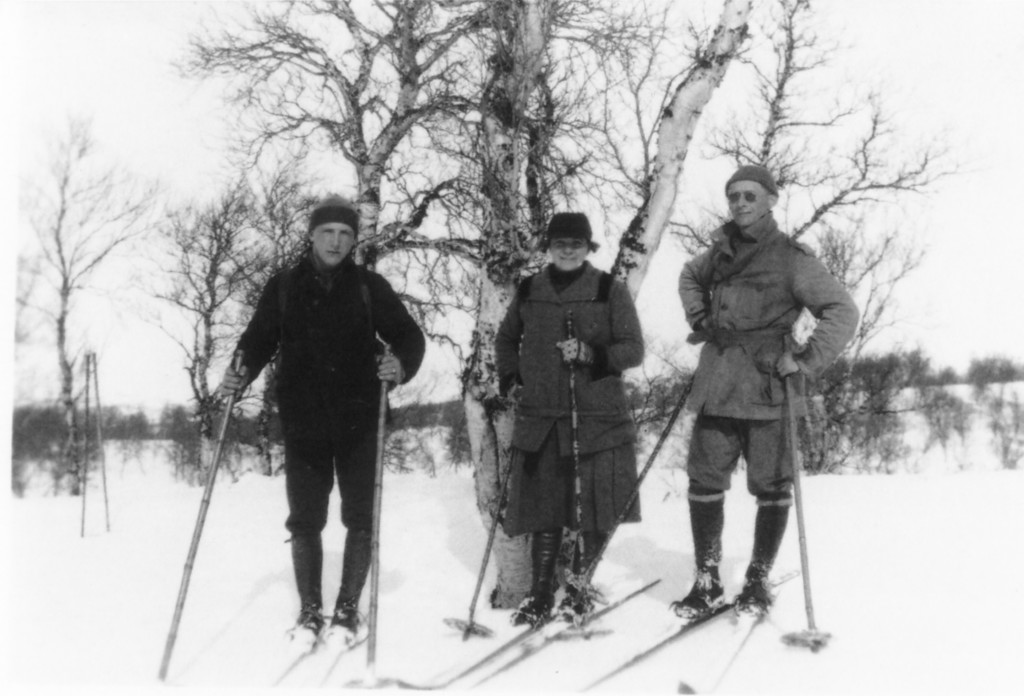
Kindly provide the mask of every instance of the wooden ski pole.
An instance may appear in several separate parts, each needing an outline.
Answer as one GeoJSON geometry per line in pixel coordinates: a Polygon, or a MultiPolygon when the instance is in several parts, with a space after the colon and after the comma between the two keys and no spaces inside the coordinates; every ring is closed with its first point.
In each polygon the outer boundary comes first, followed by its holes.
{"type": "MultiPolygon", "coordinates": [[[[200,505],[199,512],[185,565],[171,626],[169,631],[159,672],[159,680],[165,681],[171,657],[177,637],[178,630],[183,611],[193,567],[211,498],[219,466],[228,427],[236,400],[238,394],[232,392],[227,399],[216,446],[210,466],[203,496],[200,505]]],[[[239,351],[234,355],[233,366],[236,373],[241,369],[243,354],[239,351]]]]}
{"type": "Polygon", "coordinates": [[[639,495],[641,485],[652,467],[661,449],[672,430],[675,423],[683,409],[693,385],[693,376],[683,390],[678,402],[671,413],[667,423],[658,439],[638,477],[637,481],[611,529],[583,575],[582,583],[584,587],[588,586],[592,579],[598,564],[609,546],[613,536],[628,514],[639,495]]]}
{"type": "Polygon", "coordinates": [[[802,458],[798,440],[794,400],[795,389],[793,383],[797,376],[791,375],[785,378],[785,396],[787,411],[788,428],[787,432],[792,456],[794,495],[794,505],[796,509],[801,567],[808,625],[807,630],[784,635],[782,639],[787,644],[809,648],[813,653],[828,645],[831,634],[818,630],[815,623],[811,591],[806,532],[802,501],[801,478],[802,458]]]}
{"type": "Polygon", "coordinates": [[[445,619],[445,624],[462,631],[464,642],[472,635],[490,638],[494,632],[485,626],[476,623],[474,619],[476,607],[486,572],[497,528],[502,518],[502,510],[506,501],[511,469],[511,456],[501,485],[497,508],[493,516],[483,557],[469,611],[467,620],[452,618],[445,619]]]}
{"type": "MultiPolygon", "coordinates": [[[[575,534],[574,543],[575,551],[571,569],[573,574],[576,578],[581,571],[580,566],[584,557],[585,549],[582,528],[582,499],[580,470],[581,461],[579,435],[579,414],[576,390],[575,365],[570,361],[569,368],[569,385],[571,428],[571,441],[574,471],[574,510],[575,534]]],[[[572,311],[569,309],[566,320],[566,330],[568,339],[575,338],[575,334],[572,311]]],[[[582,592],[587,586],[581,582],[577,589],[582,592]]]]}

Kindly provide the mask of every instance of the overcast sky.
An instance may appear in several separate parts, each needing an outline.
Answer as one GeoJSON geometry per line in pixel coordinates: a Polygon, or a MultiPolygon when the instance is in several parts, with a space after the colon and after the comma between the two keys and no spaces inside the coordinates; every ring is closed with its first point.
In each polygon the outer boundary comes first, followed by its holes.
{"type": "MultiPolygon", "coordinates": [[[[918,230],[929,250],[925,264],[905,286],[901,302],[906,321],[888,340],[909,347],[920,345],[939,364],[964,369],[971,358],[999,353],[1024,361],[1024,331],[1018,302],[1024,241],[1015,209],[1017,171],[1024,162],[1024,130],[1020,126],[1020,68],[1024,63],[1024,4],[1013,0],[981,0],[969,3],[937,0],[815,0],[814,6],[852,49],[843,63],[884,86],[890,106],[902,119],[920,123],[920,133],[946,133],[963,164],[962,173],[942,184],[927,201],[918,230]]],[[[187,35],[214,3],[160,2],[51,2],[6,0],[0,4],[0,35],[4,98],[0,107],[3,161],[0,195],[6,253],[5,292],[13,293],[14,257],[20,226],[16,217],[17,170],[11,167],[12,153],[17,153],[23,171],[42,160],[46,138],[58,132],[69,114],[91,115],[99,145],[138,174],[160,178],[175,195],[189,197],[216,186],[224,174],[219,141],[227,127],[214,85],[186,82],[177,76],[170,62],[182,56],[187,35]]],[[[188,398],[180,354],[163,332],[120,309],[98,311],[87,330],[88,342],[99,352],[105,403],[154,405],[188,398]]],[[[641,317],[648,323],[683,320],[659,310],[667,302],[678,305],[673,284],[684,258],[666,253],[657,260],[640,299],[641,317]]],[[[39,359],[46,365],[56,362],[51,349],[40,347],[39,359]]],[[[11,346],[5,344],[3,357],[9,365],[11,346]]],[[[216,3],[222,13],[233,3],[216,3]]],[[[109,305],[109,298],[92,302],[109,305]]]]}

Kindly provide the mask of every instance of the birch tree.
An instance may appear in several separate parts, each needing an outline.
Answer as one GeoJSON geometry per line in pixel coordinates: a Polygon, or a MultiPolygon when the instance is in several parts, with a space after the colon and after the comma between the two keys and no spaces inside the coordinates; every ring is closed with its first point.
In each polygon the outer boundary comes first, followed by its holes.
{"type": "MultiPolygon", "coordinates": [[[[546,34],[569,24],[565,6],[553,12],[552,3],[509,3],[508,11],[514,39],[499,34],[495,42],[496,57],[489,62],[505,70],[492,69],[492,84],[496,86],[490,104],[500,104],[510,116],[505,122],[494,117],[498,110],[484,110],[482,124],[487,162],[499,162],[501,166],[485,167],[485,192],[490,193],[488,211],[501,214],[504,229],[491,224],[485,248],[500,260],[486,265],[481,279],[480,302],[473,338],[474,354],[464,378],[466,408],[476,468],[478,504],[492,511],[499,494],[498,473],[504,466],[511,435],[510,414],[496,397],[497,377],[494,373],[494,336],[535,244],[530,238],[541,230],[532,220],[544,221],[550,209],[531,210],[532,200],[519,193],[543,190],[531,177],[551,155],[537,145],[558,138],[547,119],[547,100],[559,103],[544,67],[546,34]],[[531,119],[530,100],[539,91],[544,98],[531,119]]],[[[659,121],[656,150],[642,179],[642,203],[622,236],[613,272],[627,284],[634,298],[639,291],[651,258],[658,248],[674,206],[681,171],[697,121],[744,38],[750,2],[726,2],[719,26],[671,95],[659,121]]],[[[503,538],[499,531],[494,545],[498,579],[491,603],[500,607],[514,606],[528,590],[530,567],[523,541],[503,538]]],[[[540,196],[534,205],[551,204],[540,196]]]]}
{"type": "Polygon", "coordinates": [[[44,174],[36,181],[26,181],[25,211],[39,244],[38,268],[50,291],[49,297],[41,300],[39,308],[48,318],[54,330],[58,375],[58,400],[64,412],[66,435],[62,451],[62,465],[65,471],[77,472],[72,494],[80,492],[80,469],[84,464],[81,456],[76,411],[75,366],[82,352],[80,319],[75,313],[78,296],[93,288],[95,274],[113,254],[143,233],[155,204],[156,187],[141,184],[121,168],[103,162],[92,134],[91,125],[87,119],[73,118],[68,121],[67,130],[55,143],[44,174]]]}
{"type": "MultiPolygon", "coordinates": [[[[466,345],[453,341],[465,361],[461,381],[474,460],[478,505],[486,526],[496,512],[499,476],[507,459],[511,422],[508,406],[498,398],[492,339],[518,281],[539,266],[538,239],[555,208],[575,204],[602,181],[586,110],[599,96],[586,79],[595,69],[593,49],[616,35],[626,42],[637,35],[628,11],[597,0],[523,0],[378,3],[358,11],[352,3],[309,1],[253,14],[251,27],[197,40],[193,46],[192,74],[221,74],[236,82],[229,98],[246,116],[247,150],[254,157],[275,144],[293,142],[330,151],[352,167],[361,215],[360,252],[369,263],[392,263],[408,281],[407,296],[435,339],[445,332],[430,330],[453,309],[468,313],[473,331],[466,345]]],[[[677,67],[688,76],[665,100],[670,107],[660,115],[656,155],[642,175],[645,191],[614,268],[635,296],[661,239],[674,203],[681,169],[701,109],[719,83],[743,37],[750,1],[724,3],[721,27],[693,61],[677,67]]],[[[512,606],[525,594],[530,580],[526,542],[499,536],[495,551],[499,582],[492,597],[496,606],[512,606]]]]}
{"type": "Polygon", "coordinates": [[[184,319],[187,329],[183,332],[167,331],[181,348],[195,406],[196,424],[200,436],[208,441],[213,435],[217,404],[211,386],[220,376],[211,374],[212,365],[224,361],[228,340],[235,332],[241,292],[250,276],[260,271],[252,265],[252,194],[243,183],[235,183],[210,204],[189,205],[170,214],[161,229],[161,236],[169,243],[165,265],[169,288],[154,291],[155,296],[173,306],[184,319]]]}

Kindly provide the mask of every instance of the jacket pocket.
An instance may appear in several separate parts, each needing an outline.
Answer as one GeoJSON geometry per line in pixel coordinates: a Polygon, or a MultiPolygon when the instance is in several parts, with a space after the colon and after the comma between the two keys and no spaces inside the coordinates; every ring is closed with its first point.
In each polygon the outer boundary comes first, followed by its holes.
{"type": "Polygon", "coordinates": [[[744,348],[754,365],[760,378],[760,403],[778,405],[783,403],[784,387],[776,369],[776,365],[784,350],[784,342],[780,339],[763,342],[757,345],[744,348]]]}

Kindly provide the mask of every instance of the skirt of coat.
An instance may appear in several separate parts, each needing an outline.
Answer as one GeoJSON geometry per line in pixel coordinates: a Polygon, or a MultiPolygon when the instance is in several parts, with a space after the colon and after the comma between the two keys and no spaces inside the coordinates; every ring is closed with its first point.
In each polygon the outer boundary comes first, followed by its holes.
{"type": "MultiPolygon", "coordinates": [[[[575,483],[573,458],[560,456],[556,428],[552,428],[539,452],[526,452],[513,447],[508,499],[502,528],[510,536],[559,528],[576,529],[575,483]]],[[[582,505],[581,526],[584,531],[611,531],[638,481],[634,443],[630,442],[580,457],[581,501],[582,505]]],[[[623,522],[636,522],[640,520],[639,497],[631,507],[623,522]]]]}

